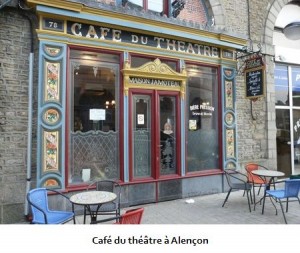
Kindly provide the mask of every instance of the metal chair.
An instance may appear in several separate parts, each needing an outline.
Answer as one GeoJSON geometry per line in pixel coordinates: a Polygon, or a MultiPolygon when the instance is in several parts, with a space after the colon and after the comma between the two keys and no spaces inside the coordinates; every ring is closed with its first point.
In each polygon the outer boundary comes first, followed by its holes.
{"type": "MultiPolygon", "coordinates": [[[[284,199],[286,199],[286,212],[288,212],[288,207],[289,199],[292,198],[296,198],[300,205],[300,200],[298,196],[299,195],[300,187],[300,179],[289,179],[285,181],[285,187],[286,188],[282,189],[267,190],[265,195],[273,198],[280,203],[280,205],[283,215],[286,225],[287,223],[287,222],[282,203],[283,198],[284,199]]],[[[276,213],[277,215],[277,211],[276,209],[276,213]]]]}
{"type": "Polygon", "coordinates": [[[53,192],[66,199],[69,200],[69,198],[61,193],[55,190],[43,188],[37,188],[30,190],[27,194],[27,199],[29,204],[31,208],[32,216],[31,224],[62,224],[67,222],[73,219],[73,220],[75,224],[75,220],[74,213],[70,211],[50,210],[48,206],[48,192],[53,192]]]}
{"type": "Polygon", "coordinates": [[[223,203],[222,207],[224,207],[224,206],[227,201],[232,190],[242,190],[246,192],[247,193],[247,197],[249,209],[250,213],[251,211],[250,200],[252,204],[252,196],[251,194],[252,184],[248,182],[247,176],[244,174],[236,170],[230,169],[228,169],[224,170],[224,171],[228,184],[230,188],[226,197],[223,203]],[[250,198],[249,197],[249,192],[250,194],[250,198]]]}
{"type": "Polygon", "coordinates": [[[259,187],[258,194],[256,195],[259,195],[262,185],[263,186],[267,184],[266,179],[264,179],[258,176],[259,175],[255,175],[251,172],[254,170],[263,169],[268,170],[267,168],[261,165],[254,163],[250,163],[245,166],[245,171],[246,169],[248,179],[248,183],[251,183],[253,186],[253,194],[254,204],[255,202],[255,187],[259,187]]]}
{"type": "Polygon", "coordinates": [[[111,180],[99,180],[101,181],[96,181],[92,183],[88,186],[87,190],[94,189],[94,188],[98,191],[105,191],[114,192],[117,196],[116,200],[112,202],[107,203],[100,205],[89,205],[89,210],[86,206],[84,209],[84,225],[86,221],[86,215],[90,215],[92,211],[96,216],[99,215],[111,215],[120,216],[120,208],[121,192],[121,188],[120,184],[115,181],[111,180]]]}

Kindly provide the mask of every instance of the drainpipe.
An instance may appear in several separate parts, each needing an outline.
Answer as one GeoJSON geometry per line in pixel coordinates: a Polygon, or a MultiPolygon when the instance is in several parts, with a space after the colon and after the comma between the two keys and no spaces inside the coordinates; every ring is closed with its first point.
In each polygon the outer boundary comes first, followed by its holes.
{"type": "Polygon", "coordinates": [[[31,174],[32,176],[31,167],[31,163],[32,141],[32,127],[33,97],[33,77],[34,51],[33,28],[33,22],[29,15],[25,12],[29,10],[30,9],[22,7],[21,1],[18,2],[18,3],[20,14],[27,19],[28,19],[30,26],[30,47],[29,62],[28,93],[28,112],[27,143],[27,162],[26,169],[27,167],[26,180],[25,203],[24,211],[24,215],[28,218],[29,211],[29,207],[27,199],[27,193],[29,192],[31,185],[31,174]]]}

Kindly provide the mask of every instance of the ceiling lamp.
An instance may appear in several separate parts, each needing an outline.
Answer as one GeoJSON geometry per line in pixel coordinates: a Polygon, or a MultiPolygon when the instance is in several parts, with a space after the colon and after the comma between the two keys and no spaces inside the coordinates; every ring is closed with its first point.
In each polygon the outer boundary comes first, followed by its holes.
{"type": "Polygon", "coordinates": [[[293,22],[287,25],[283,28],[283,32],[286,37],[291,40],[299,40],[300,38],[300,22],[293,22]]]}

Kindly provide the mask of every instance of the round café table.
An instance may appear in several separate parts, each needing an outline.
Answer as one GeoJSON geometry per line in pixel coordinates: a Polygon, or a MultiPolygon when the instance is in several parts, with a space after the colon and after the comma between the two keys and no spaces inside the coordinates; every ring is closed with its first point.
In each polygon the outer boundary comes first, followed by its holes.
{"type": "Polygon", "coordinates": [[[70,200],[72,204],[73,213],[74,211],[74,205],[81,205],[85,207],[83,208],[87,208],[90,213],[91,217],[91,224],[97,223],[96,222],[97,217],[97,213],[101,205],[107,203],[114,201],[117,197],[116,193],[104,191],[85,191],[83,192],[77,193],[70,197],[70,200]],[[96,210],[92,210],[90,206],[97,205],[97,209],[96,210]]]}
{"type": "MultiPolygon", "coordinates": [[[[264,213],[264,208],[266,195],[266,191],[270,189],[270,185],[275,182],[275,178],[277,177],[281,177],[285,175],[286,174],[280,171],[270,170],[252,170],[251,173],[260,177],[266,181],[267,183],[265,186],[264,195],[259,201],[255,203],[254,204],[254,210],[257,203],[262,201],[263,199],[263,203],[262,214],[264,213]]],[[[276,210],[276,214],[277,212],[277,210],[271,198],[271,202],[276,210]]]]}

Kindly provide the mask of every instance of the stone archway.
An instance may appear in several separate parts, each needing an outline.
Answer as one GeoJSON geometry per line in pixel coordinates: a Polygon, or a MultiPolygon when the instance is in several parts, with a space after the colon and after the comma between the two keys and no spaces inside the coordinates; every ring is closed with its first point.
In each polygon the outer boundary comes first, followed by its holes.
{"type": "Polygon", "coordinates": [[[290,2],[293,2],[290,0],[269,0],[269,6],[268,13],[266,19],[264,28],[263,43],[268,45],[272,45],[273,43],[273,33],[276,20],[280,12],[284,6],[290,2]]]}
{"type": "Polygon", "coordinates": [[[270,115],[276,115],[275,106],[275,97],[274,74],[274,60],[275,52],[273,42],[273,36],[275,24],[277,18],[279,14],[283,7],[292,0],[268,0],[265,22],[262,38],[263,50],[264,50],[266,63],[268,66],[268,70],[266,74],[267,91],[267,97],[269,98],[266,102],[266,108],[268,112],[267,125],[267,135],[268,155],[269,161],[268,166],[270,167],[277,168],[277,157],[276,134],[277,136],[276,119],[270,115]]]}
{"type": "Polygon", "coordinates": [[[221,3],[220,0],[203,0],[203,4],[204,3],[208,13],[208,17],[214,17],[215,26],[219,27],[221,29],[225,28],[225,18],[223,8],[221,3]]]}

